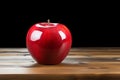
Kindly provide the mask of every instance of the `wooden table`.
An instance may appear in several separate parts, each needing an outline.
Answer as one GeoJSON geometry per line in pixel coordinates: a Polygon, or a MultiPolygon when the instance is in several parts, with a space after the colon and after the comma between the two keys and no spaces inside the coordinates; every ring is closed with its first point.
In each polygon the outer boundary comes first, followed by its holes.
{"type": "Polygon", "coordinates": [[[85,47],[87,48],[72,48],[69,53],[69,54],[64,60],[61,64],[55,65],[41,65],[36,63],[33,59],[28,52],[29,51],[25,48],[0,48],[0,80],[99,80],[97,79],[104,80],[120,80],[120,48],[114,48],[116,47],[110,48],[106,47],[102,48],[96,47],[89,48],[85,47]]]}

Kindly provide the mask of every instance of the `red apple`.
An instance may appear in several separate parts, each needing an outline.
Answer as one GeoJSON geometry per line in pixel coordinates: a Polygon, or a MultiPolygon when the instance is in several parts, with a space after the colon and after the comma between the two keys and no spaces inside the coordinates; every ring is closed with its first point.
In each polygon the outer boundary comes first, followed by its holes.
{"type": "Polygon", "coordinates": [[[26,46],[28,50],[31,55],[36,61],[37,63],[42,64],[58,64],[62,62],[68,54],[72,44],[72,38],[71,33],[68,28],[64,25],[59,23],[41,22],[39,23],[37,23],[30,27],[30,28],[27,33],[26,40],[26,46]]]}

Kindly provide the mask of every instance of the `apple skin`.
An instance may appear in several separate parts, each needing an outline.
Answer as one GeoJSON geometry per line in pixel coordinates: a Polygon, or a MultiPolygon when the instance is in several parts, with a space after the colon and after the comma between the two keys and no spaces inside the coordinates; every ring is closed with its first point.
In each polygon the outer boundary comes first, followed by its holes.
{"type": "Polygon", "coordinates": [[[31,55],[36,61],[39,64],[45,64],[47,65],[58,64],[62,62],[68,54],[71,48],[72,42],[72,36],[70,31],[65,25],[58,23],[54,23],[40,22],[42,23],[37,23],[30,27],[30,28],[27,33],[26,40],[26,46],[28,50],[31,55]]]}

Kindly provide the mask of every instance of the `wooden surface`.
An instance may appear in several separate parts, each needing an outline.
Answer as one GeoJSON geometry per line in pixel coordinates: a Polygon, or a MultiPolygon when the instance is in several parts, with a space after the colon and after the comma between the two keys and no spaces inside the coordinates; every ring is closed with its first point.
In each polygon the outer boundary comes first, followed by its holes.
{"type": "Polygon", "coordinates": [[[69,54],[64,60],[61,64],[55,65],[41,65],[36,63],[32,57],[31,57],[26,48],[0,48],[0,80],[99,80],[97,79],[104,80],[120,80],[120,48],[72,48],[69,53],[69,54]]]}

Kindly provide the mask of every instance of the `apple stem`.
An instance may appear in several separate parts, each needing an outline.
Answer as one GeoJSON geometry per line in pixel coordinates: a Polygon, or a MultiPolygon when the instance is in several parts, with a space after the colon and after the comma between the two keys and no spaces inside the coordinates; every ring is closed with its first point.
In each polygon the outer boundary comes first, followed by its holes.
{"type": "Polygon", "coordinates": [[[49,18],[47,21],[49,26],[50,20],[49,18]]]}

